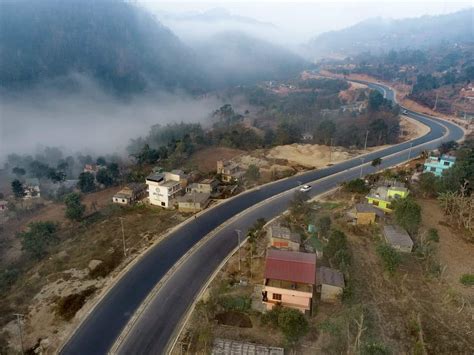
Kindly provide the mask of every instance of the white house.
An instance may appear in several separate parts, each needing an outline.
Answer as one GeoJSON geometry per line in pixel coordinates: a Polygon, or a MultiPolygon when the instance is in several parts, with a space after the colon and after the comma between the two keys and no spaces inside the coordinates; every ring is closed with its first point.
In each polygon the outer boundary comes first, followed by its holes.
{"type": "Polygon", "coordinates": [[[160,207],[169,208],[173,206],[170,204],[171,200],[175,199],[182,189],[182,185],[180,181],[180,177],[179,174],[170,173],[164,172],[166,173],[154,173],[150,175],[146,178],[146,183],[148,186],[149,202],[153,205],[162,206],[160,207]]]}

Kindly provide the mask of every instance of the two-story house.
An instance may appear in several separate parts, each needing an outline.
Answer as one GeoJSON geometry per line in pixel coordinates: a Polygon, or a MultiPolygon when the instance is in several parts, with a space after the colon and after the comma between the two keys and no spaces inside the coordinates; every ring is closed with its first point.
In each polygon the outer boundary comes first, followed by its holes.
{"type": "Polygon", "coordinates": [[[392,204],[394,200],[401,198],[405,198],[409,195],[409,190],[401,183],[394,181],[390,182],[384,182],[384,184],[373,189],[369,193],[366,197],[369,204],[386,212],[391,212],[393,209],[392,204]]]}
{"type": "Polygon", "coordinates": [[[217,162],[217,174],[221,174],[222,181],[227,182],[233,182],[237,181],[241,179],[245,173],[240,167],[240,166],[232,162],[225,162],[221,160],[220,160],[218,161],[217,162]]]}
{"type": "Polygon", "coordinates": [[[168,173],[167,172],[163,173],[154,173],[150,175],[146,179],[146,183],[148,186],[148,190],[149,200],[150,204],[160,206],[166,208],[172,207],[171,201],[176,198],[182,189],[182,183],[179,174],[168,173]]]}
{"type": "Polygon", "coordinates": [[[264,283],[262,293],[262,300],[268,310],[272,309],[275,305],[280,304],[285,307],[293,308],[299,310],[304,313],[311,313],[312,307],[313,294],[315,290],[316,278],[316,254],[269,249],[266,256],[264,276],[264,283]]]}
{"type": "Polygon", "coordinates": [[[190,184],[186,188],[186,192],[189,193],[193,192],[196,193],[203,193],[212,194],[216,192],[217,190],[218,185],[218,181],[216,179],[208,178],[204,179],[199,182],[190,184]]]}
{"type": "Polygon", "coordinates": [[[454,156],[447,155],[443,155],[440,157],[430,156],[425,162],[423,172],[429,172],[439,177],[442,176],[443,172],[453,166],[456,160],[454,156]]]}

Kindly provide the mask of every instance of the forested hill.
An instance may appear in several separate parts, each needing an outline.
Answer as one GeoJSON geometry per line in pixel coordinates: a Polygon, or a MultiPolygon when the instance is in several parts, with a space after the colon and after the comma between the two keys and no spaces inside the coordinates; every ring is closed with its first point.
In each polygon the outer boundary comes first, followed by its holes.
{"type": "Polygon", "coordinates": [[[76,71],[97,79],[103,86],[119,91],[135,91],[144,89],[149,83],[168,88],[177,87],[191,88],[196,85],[195,63],[192,51],[184,46],[172,32],[157,22],[145,11],[123,1],[95,0],[30,0],[26,1],[0,1],[0,60],[2,64],[0,68],[0,80],[3,87],[22,87],[46,79],[56,79],[76,71]]]}
{"type": "MultiPolygon", "coordinates": [[[[291,69],[301,69],[304,62],[293,54],[275,51],[269,46],[265,47],[266,55],[262,56],[262,50],[241,46],[242,39],[230,57],[219,56],[219,61],[224,59],[235,64],[215,67],[209,77],[209,63],[215,63],[216,47],[224,42],[210,45],[208,53],[190,48],[145,10],[123,0],[19,0],[19,1],[0,1],[0,86],[9,90],[28,88],[45,80],[66,88],[71,86],[71,74],[80,73],[97,81],[103,87],[118,94],[152,90],[156,88],[173,89],[180,88],[190,92],[211,89],[227,83],[226,79],[231,78],[232,85],[257,79],[271,79],[274,74],[292,75],[291,69]],[[239,67],[244,57],[260,64],[254,71],[239,67]],[[262,68],[261,58],[265,58],[265,66],[270,69],[260,74],[257,69],[262,68]],[[288,61],[289,66],[280,65],[288,61]]],[[[237,39],[229,38],[226,45],[237,39]]]]}
{"type": "Polygon", "coordinates": [[[332,55],[342,55],[346,56],[366,52],[379,53],[388,51],[392,49],[422,49],[438,45],[443,42],[456,43],[473,42],[473,23],[474,9],[469,9],[450,14],[397,20],[377,18],[367,20],[342,30],[323,33],[310,41],[308,50],[312,56],[317,57],[332,55]]]}

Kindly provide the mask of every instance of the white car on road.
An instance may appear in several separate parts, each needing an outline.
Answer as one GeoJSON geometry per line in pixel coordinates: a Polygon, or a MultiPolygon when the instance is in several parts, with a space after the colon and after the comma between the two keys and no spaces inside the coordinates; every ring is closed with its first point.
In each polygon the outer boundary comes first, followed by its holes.
{"type": "Polygon", "coordinates": [[[306,192],[310,190],[311,190],[312,186],[311,188],[311,185],[305,185],[301,186],[299,190],[302,192],[306,192]]]}

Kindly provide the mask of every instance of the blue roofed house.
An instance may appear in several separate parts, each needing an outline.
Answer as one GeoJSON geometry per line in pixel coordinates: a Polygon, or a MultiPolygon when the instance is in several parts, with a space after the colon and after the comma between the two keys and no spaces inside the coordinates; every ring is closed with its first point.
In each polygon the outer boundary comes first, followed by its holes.
{"type": "Polygon", "coordinates": [[[440,157],[430,156],[425,162],[423,172],[430,172],[439,177],[442,176],[443,171],[447,170],[453,166],[456,160],[454,156],[447,155],[443,155],[440,157]]]}

